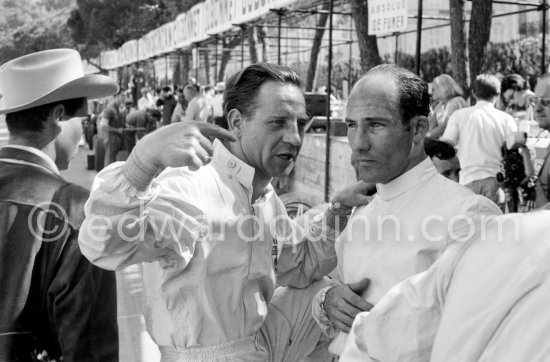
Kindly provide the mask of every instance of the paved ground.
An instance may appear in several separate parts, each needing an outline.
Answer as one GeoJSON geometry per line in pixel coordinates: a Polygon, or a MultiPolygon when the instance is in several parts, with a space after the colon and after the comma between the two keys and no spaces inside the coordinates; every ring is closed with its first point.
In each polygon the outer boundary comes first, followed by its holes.
{"type": "MultiPolygon", "coordinates": [[[[158,349],[145,330],[144,320],[141,314],[143,303],[143,294],[141,272],[141,265],[137,265],[127,268],[117,273],[118,320],[120,345],[120,362],[156,362],[160,360],[158,349]]],[[[61,172],[64,178],[89,189],[97,172],[91,170],[87,170],[87,155],[91,153],[86,145],[79,148],[77,155],[72,161],[68,170],[61,172]]]]}

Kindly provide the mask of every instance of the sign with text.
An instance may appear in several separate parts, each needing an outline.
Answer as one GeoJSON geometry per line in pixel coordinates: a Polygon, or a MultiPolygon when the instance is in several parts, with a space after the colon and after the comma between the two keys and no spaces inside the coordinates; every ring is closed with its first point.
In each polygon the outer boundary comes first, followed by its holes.
{"type": "Polygon", "coordinates": [[[405,31],[407,27],[407,17],[408,15],[407,0],[368,0],[368,35],[382,35],[405,31]]]}
{"type": "Polygon", "coordinates": [[[269,14],[271,8],[282,8],[298,0],[206,0],[195,5],[185,13],[179,14],[175,20],[149,32],[140,39],[129,41],[117,50],[102,52],[100,57],[102,66],[106,69],[112,69],[131,64],[135,62],[166,54],[179,49],[189,48],[194,44],[208,39],[210,35],[222,33],[233,28],[235,24],[243,24],[269,14]]]}

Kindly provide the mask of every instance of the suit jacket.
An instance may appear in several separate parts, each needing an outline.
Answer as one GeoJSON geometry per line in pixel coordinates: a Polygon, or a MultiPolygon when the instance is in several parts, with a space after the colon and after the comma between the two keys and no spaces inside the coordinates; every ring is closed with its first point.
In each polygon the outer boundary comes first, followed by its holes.
{"type": "Polygon", "coordinates": [[[88,191],[81,187],[67,182],[39,156],[25,150],[7,147],[0,149],[0,361],[33,361],[37,353],[46,350],[50,358],[58,359],[62,356],[64,361],[118,361],[118,334],[116,316],[116,284],[115,273],[96,268],[82,255],[78,246],[78,230],[84,217],[83,206],[88,197],[88,191]]]}

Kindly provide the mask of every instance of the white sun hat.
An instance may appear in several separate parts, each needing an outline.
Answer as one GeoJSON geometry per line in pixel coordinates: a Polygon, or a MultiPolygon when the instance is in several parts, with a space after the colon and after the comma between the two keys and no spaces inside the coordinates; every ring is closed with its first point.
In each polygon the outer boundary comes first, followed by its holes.
{"type": "Polygon", "coordinates": [[[0,115],[10,113],[58,101],[84,97],[90,99],[106,97],[118,92],[118,85],[112,78],[102,75],[85,75],[83,69],[81,58],[77,50],[67,49],[53,49],[29,54],[7,62],[0,67],[0,115]]]}

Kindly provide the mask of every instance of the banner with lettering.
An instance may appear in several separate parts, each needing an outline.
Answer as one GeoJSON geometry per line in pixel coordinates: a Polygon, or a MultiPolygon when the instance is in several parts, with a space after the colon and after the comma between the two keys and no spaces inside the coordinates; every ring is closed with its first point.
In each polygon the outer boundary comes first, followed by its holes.
{"type": "Polygon", "coordinates": [[[368,35],[382,35],[405,31],[407,28],[407,21],[408,15],[407,0],[368,0],[368,35]]]}

